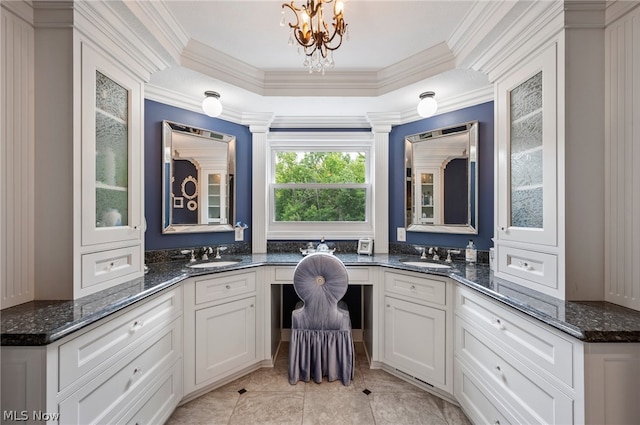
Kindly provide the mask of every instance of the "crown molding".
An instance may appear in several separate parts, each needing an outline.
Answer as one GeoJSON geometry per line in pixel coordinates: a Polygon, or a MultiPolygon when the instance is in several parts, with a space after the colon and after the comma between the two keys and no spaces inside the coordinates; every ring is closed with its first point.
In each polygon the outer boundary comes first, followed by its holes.
{"type": "Polygon", "coordinates": [[[606,1],[605,20],[605,24],[610,25],[618,19],[625,15],[632,10],[639,6],[640,6],[640,2],[623,0],[616,0],[612,1],[606,1]]]}
{"type": "MultiPolygon", "coordinates": [[[[438,102],[438,109],[436,115],[447,113],[488,102],[494,101],[494,87],[490,84],[485,87],[468,92],[454,97],[448,98],[438,102]]],[[[416,108],[412,108],[412,109],[402,112],[401,117],[400,124],[404,124],[424,119],[418,115],[416,108]]]]}
{"type": "MultiPolygon", "coordinates": [[[[148,83],[145,86],[144,98],[164,104],[197,113],[204,114],[202,108],[202,97],[189,96],[182,92],[178,92],[174,91],[148,83]]],[[[227,121],[243,125],[243,113],[223,106],[223,110],[221,114],[218,118],[227,121]]]]}
{"type": "Polygon", "coordinates": [[[458,66],[462,66],[469,63],[473,58],[477,57],[484,41],[490,38],[491,33],[495,31],[496,26],[502,21],[515,6],[517,2],[499,0],[501,1],[480,1],[473,4],[451,35],[447,41],[447,43],[454,55],[458,66]]]}
{"type": "Polygon", "coordinates": [[[27,23],[33,26],[34,18],[34,13],[32,5],[30,1],[0,1],[0,7],[8,11],[19,18],[23,20],[27,23]]]}
{"type": "Polygon", "coordinates": [[[488,75],[490,81],[494,82],[515,65],[523,61],[549,40],[564,28],[564,6],[563,2],[548,1],[532,2],[529,7],[499,35],[497,39],[489,48],[482,52],[477,60],[469,66],[473,69],[482,72],[488,75]]]}
{"type": "MultiPolygon", "coordinates": [[[[374,125],[397,125],[422,120],[414,108],[399,112],[382,112],[368,113],[363,116],[287,116],[283,115],[277,116],[270,112],[240,112],[224,107],[220,119],[242,125],[266,125],[273,129],[370,129],[374,125]]],[[[202,114],[201,98],[188,95],[151,84],[145,84],[145,98],[171,106],[202,114]]],[[[488,102],[494,100],[493,84],[486,87],[468,92],[439,102],[437,115],[488,102]]]]}
{"type": "Polygon", "coordinates": [[[406,86],[455,68],[455,58],[446,43],[441,43],[386,68],[374,71],[352,70],[330,70],[323,75],[316,73],[309,74],[302,68],[298,71],[270,70],[261,70],[195,40],[190,40],[182,53],[181,65],[211,77],[263,96],[378,96],[406,86]]]}
{"type": "Polygon", "coordinates": [[[181,58],[181,65],[208,76],[253,92],[257,94],[264,95],[264,87],[265,73],[262,71],[248,64],[222,52],[212,48],[196,40],[191,39],[182,53],[181,58]]]}
{"type": "Polygon", "coordinates": [[[159,1],[141,2],[143,1],[124,1],[124,4],[149,32],[151,35],[174,61],[176,64],[180,63],[181,54],[189,41],[189,36],[168,9],[165,2],[159,1]]]}
{"type": "Polygon", "coordinates": [[[271,128],[282,129],[344,129],[369,129],[371,126],[366,117],[360,116],[276,116],[271,124],[271,128]]]}
{"type": "Polygon", "coordinates": [[[377,95],[384,94],[418,82],[434,76],[441,73],[454,69],[456,60],[454,55],[447,43],[442,42],[401,61],[385,68],[377,72],[377,95]]]}

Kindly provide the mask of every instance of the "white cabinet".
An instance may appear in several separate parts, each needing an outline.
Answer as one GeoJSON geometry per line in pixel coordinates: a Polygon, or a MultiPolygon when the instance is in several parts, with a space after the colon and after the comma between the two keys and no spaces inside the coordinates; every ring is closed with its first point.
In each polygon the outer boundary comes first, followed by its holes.
{"type": "Polygon", "coordinates": [[[435,279],[422,274],[392,272],[384,271],[384,292],[383,363],[417,380],[450,393],[452,388],[451,377],[451,362],[447,358],[450,354],[450,338],[447,332],[451,312],[448,306],[450,286],[446,280],[435,279]]]}
{"type": "Polygon", "coordinates": [[[584,422],[584,411],[582,369],[583,360],[581,343],[544,327],[465,288],[457,287],[456,292],[454,352],[455,356],[455,374],[454,395],[474,421],[484,421],[487,417],[497,421],[501,415],[509,422],[524,423],[547,423],[568,424],[584,422]]]}
{"type": "Polygon", "coordinates": [[[558,173],[557,86],[557,63],[558,47],[554,42],[541,53],[532,57],[509,75],[496,82],[496,128],[497,158],[495,198],[496,206],[496,228],[495,239],[497,266],[496,275],[523,284],[558,297],[562,289],[558,264],[558,173]]]}
{"type": "Polygon", "coordinates": [[[387,362],[406,373],[430,384],[441,386],[445,384],[446,349],[445,328],[445,311],[426,306],[389,297],[385,297],[385,334],[384,355],[387,362]]]}
{"type": "Polygon", "coordinates": [[[34,244],[40,254],[35,264],[35,296],[40,299],[76,299],[111,287],[143,275],[144,258],[143,163],[143,124],[144,80],[148,77],[135,58],[105,41],[102,27],[97,31],[95,18],[87,9],[93,6],[74,2],[71,12],[62,14],[56,7],[35,3],[35,55],[38,59],[35,69],[35,86],[39,96],[35,106],[35,224],[34,244]],[[53,26],[45,24],[53,19],[58,23],[53,26]]]}
{"type": "Polygon", "coordinates": [[[255,297],[248,298],[202,309],[195,311],[195,384],[199,385],[211,381],[248,364],[256,359],[256,316],[255,297]]]}
{"type": "Polygon", "coordinates": [[[561,299],[576,300],[602,300],[605,276],[602,258],[607,251],[604,239],[605,208],[608,204],[604,190],[605,170],[603,159],[605,153],[604,132],[605,102],[590,102],[585,99],[602,99],[604,95],[605,72],[604,13],[600,8],[561,7],[556,3],[538,4],[555,10],[556,18],[547,21],[530,10],[532,19],[537,19],[536,26],[505,38],[494,48],[505,51],[499,62],[488,67],[488,74],[495,87],[495,243],[497,263],[496,272],[497,276],[561,299]],[[604,201],[593,204],[593,196],[604,201]]]}
{"type": "Polygon", "coordinates": [[[59,416],[59,424],[120,423],[133,423],[141,419],[145,423],[161,423],[167,419],[182,398],[182,288],[178,287],[161,293],[126,309],[66,338],[43,347],[2,347],[3,384],[8,372],[15,384],[2,386],[2,410],[40,411],[59,416]],[[22,388],[16,394],[15,388],[22,388]]]}
{"type": "Polygon", "coordinates": [[[257,271],[235,271],[192,278],[184,283],[185,299],[185,355],[184,359],[185,371],[185,395],[192,395],[205,391],[226,378],[258,367],[260,359],[258,354],[259,336],[256,320],[259,309],[257,303],[257,271]]]}

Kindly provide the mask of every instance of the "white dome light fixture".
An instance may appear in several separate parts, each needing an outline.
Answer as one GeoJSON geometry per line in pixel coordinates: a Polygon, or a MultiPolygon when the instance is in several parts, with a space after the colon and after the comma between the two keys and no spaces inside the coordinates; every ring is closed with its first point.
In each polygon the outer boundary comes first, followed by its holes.
{"type": "Polygon", "coordinates": [[[425,92],[419,95],[420,101],[417,106],[417,112],[422,118],[426,118],[431,116],[435,114],[438,106],[437,102],[434,97],[436,92],[429,91],[425,92]]]}
{"type": "Polygon", "coordinates": [[[222,110],[222,104],[220,100],[220,93],[213,91],[205,91],[205,98],[202,103],[202,108],[205,114],[211,117],[217,117],[221,114],[222,110]]]}

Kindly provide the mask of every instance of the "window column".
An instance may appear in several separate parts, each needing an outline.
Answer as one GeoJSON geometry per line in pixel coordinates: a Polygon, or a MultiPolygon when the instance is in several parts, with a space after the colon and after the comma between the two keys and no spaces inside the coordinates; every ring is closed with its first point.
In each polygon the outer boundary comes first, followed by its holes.
{"type": "Polygon", "coordinates": [[[268,204],[267,199],[268,194],[267,187],[267,136],[270,124],[273,119],[273,114],[269,113],[243,113],[242,120],[242,125],[248,125],[252,135],[252,221],[251,235],[252,237],[252,253],[267,253],[267,232],[266,234],[268,216],[267,211],[268,204]]]}
{"type": "Polygon", "coordinates": [[[389,252],[389,134],[393,125],[400,122],[400,113],[368,113],[367,118],[371,125],[374,136],[374,164],[375,174],[373,177],[374,196],[373,220],[375,236],[374,239],[374,253],[379,253],[383,254],[389,252]]]}

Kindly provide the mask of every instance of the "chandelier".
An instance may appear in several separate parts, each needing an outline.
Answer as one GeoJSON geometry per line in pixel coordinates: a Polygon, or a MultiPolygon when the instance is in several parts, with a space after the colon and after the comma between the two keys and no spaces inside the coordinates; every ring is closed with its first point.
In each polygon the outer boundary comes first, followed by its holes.
{"type": "Polygon", "coordinates": [[[324,73],[326,68],[334,67],[333,51],[339,48],[342,43],[342,37],[346,34],[348,41],[349,37],[346,23],[343,18],[343,12],[344,4],[342,0],[309,0],[299,8],[295,6],[293,0],[290,4],[282,3],[282,16],[280,25],[285,27],[285,7],[291,9],[297,18],[295,24],[289,23],[290,30],[289,45],[294,45],[294,38],[302,48],[306,57],[303,63],[309,69],[309,73],[318,72],[324,73]],[[324,5],[333,3],[333,21],[330,29],[324,18],[324,5]]]}

